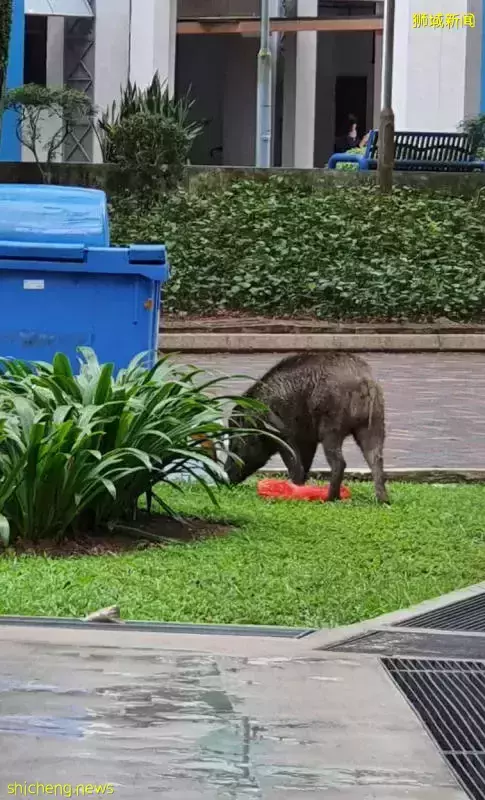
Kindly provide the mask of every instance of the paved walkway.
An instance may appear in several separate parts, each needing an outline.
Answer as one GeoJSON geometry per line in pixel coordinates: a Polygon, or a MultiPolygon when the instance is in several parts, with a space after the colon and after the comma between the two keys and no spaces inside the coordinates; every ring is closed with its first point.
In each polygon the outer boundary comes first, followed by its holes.
{"type": "MultiPolygon", "coordinates": [[[[386,452],[386,468],[485,468],[485,354],[369,354],[366,358],[383,384],[386,396],[388,433],[386,452]]],[[[212,374],[260,376],[279,359],[282,355],[185,355],[182,360],[208,370],[212,374]]],[[[345,456],[350,469],[366,466],[353,442],[348,441],[345,448],[345,456]]],[[[231,391],[240,392],[248,385],[248,381],[229,381],[228,385],[231,391]]],[[[327,467],[323,454],[320,450],[314,463],[315,468],[327,467]]]]}
{"type": "MultiPolygon", "coordinates": [[[[21,797],[24,784],[72,785],[62,796],[100,795],[93,788],[112,783],[114,800],[246,800],[466,800],[450,772],[408,704],[390,681],[378,659],[311,650],[310,640],[288,641],[226,636],[177,636],[113,630],[94,631],[44,628],[0,628],[1,668],[0,691],[0,797],[13,796],[12,783],[20,784],[16,796],[21,797]],[[94,787],[84,793],[73,788],[84,784],[94,787]]],[[[36,795],[43,796],[42,785],[36,795]]]]}

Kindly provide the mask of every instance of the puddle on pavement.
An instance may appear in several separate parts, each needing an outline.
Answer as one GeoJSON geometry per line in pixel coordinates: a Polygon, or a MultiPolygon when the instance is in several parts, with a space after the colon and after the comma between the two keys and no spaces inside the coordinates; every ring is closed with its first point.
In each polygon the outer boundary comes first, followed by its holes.
{"type": "MultiPolygon", "coordinates": [[[[264,798],[266,792],[278,788],[302,791],[327,788],[329,780],[316,760],[315,769],[301,769],[300,761],[304,748],[315,746],[309,725],[287,722],[283,727],[264,719],[250,720],[244,713],[244,699],[227,694],[214,657],[163,653],[162,657],[144,657],[141,653],[121,651],[57,650],[39,644],[9,668],[8,659],[2,655],[3,676],[0,680],[0,745],[3,755],[0,765],[0,785],[18,774],[36,781],[52,782],[52,776],[64,773],[69,783],[112,782],[116,787],[116,798],[146,797],[223,799],[264,798]]],[[[282,662],[266,663],[267,669],[282,669],[282,662]]]]}
{"type": "Polygon", "coordinates": [[[22,715],[0,715],[0,734],[16,734],[42,736],[46,736],[82,738],[86,727],[82,725],[83,719],[76,720],[73,715],[63,718],[59,716],[55,717],[28,715],[22,715]]]}

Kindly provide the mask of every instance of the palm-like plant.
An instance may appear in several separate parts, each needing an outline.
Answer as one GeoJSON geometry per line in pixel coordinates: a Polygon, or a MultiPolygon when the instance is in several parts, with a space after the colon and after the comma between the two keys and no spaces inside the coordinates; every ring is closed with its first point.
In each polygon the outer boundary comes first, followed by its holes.
{"type": "Polygon", "coordinates": [[[188,149],[203,130],[203,123],[190,120],[190,112],[194,103],[189,93],[178,98],[172,96],[166,83],[161,82],[157,71],[150,85],[145,89],[140,89],[135,82],[128,81],[126,87],[122,89],[119,104],[115,100],[98,121],[97,130],[105,163],[119,163],[121,154],[117,152],[116,145],[118,138],[118,131],[130,118],[138,115],[156,117],[161,124],[166,123],[167,131],[167,136],[173,136],[175,131],[182,133],[188,149]]]}
{"type": "MultiPolygon", "coordinates": [[[[139,498],[145,493],[151,503],[156,483],[174,484],[181,473],[189,473],[204,486],[214,500],[212,485],[225,482],[225,473],[217,458],[209,457],[204,442],[220,443],[230,433],[223,420],[226,398],[213,396],[206,391],[218,381],[198,382],[199,370],[182,370],[164,357],[149,371],[143,367],[144,355],[137,357],[127,368],[114,375],[112,364],[100,364],[92,350],[81,347],[80,372],[75,376],[67,358],[59,353],[50,364],[0,360],[3,371],[0,383],[0,535],[5,543],[10,536],[37,539],[49,536],[60,538],[76,528],[95,529],[117,520],[132,520],[136,517],[139,498]]],[[[167,513],[174,513],[159,495],[155,495],[167,513]]]]}

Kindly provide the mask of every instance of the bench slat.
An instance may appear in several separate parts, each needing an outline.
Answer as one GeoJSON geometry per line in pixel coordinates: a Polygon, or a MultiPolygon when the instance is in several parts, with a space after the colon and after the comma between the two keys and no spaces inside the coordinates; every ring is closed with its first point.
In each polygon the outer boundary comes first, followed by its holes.
{"type": "MultiPolygon", "coordinates": [[[[474,160],[470,139],[466,133],[420,132],[395,132],[394,145],[396,168],[432,170],[440,171],[451,170],[456,171],[469,169],[471,164],[474,160]]],[[[369,167],[374,169],[378,154],[378,130],[373,130],[370,135],[366,151],[366,156],[370,162],[369,167]]]]}

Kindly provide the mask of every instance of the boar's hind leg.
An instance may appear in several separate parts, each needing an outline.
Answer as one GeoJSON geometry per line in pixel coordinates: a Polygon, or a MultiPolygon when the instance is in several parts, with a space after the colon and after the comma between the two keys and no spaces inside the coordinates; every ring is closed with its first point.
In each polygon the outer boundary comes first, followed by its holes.
{"type": "Polygon", "coordinates": [[[322,430],[321,440],[325,455],[331,471],[330,485],[328,499],[332,501],[340,499],[340,490],[346,466],[342,451],[343,437],[335,431],[322,430]]]}
{"type": "Polygon", "coordinates": [[[382,503],[389,503],[389,499],[385,484],[383,461],[384,432],[378,424],[374,423],[370,428],[365,426],[358,429],[353,433],[354,439],[361,450],[366,461],[371,471],[374,483],[377,500],[382,503]]]}

